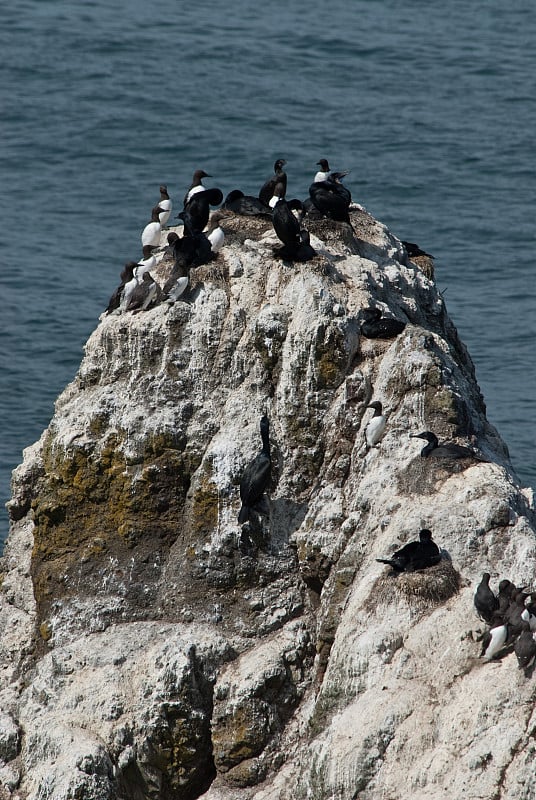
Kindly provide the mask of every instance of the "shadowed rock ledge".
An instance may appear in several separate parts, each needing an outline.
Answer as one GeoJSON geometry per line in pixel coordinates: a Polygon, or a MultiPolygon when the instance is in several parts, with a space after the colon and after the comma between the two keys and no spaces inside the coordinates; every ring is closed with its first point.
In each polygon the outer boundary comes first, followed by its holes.
{"type": "MultiPolygon", "coordinates": [[[[518,670],[513,652],[492,663],[479,662],[481,624],[472,607],[472,592],[483,571],[532,587],[536,563],[536,543],[531,491],[520,489],[503,442],[488,421],[469,355],[460,341],[431,275],[409,259],[400,241],[358,206],[351,214],[356,237],[344,223],[310,221],[314,260],[295,264],[273,259],[274,234],[269,223],[235,218],[226,221],[227,242],[215,262],[192,271],[188,302],[164,303],[144,313],[104,316],[88,341],[78,375],[57,400],[54,419],[13,475],[12,526],[2,562],[0,605],[0,798],[24,798],[276,800],[397,800],[453,797],[528,800],[535,792],[533,764],[535,684],[518,670]],[[242,529],[237,523],[240,473],[260,447],[259,418],[269,414],[273,464],[269,517],[256,517],[242,529]],[[431,529],[444,559],[431,570],[397,578],[375,560],[415,537],[422,526],[431,529]],[[489,461],[451,464],[419,457],[423,442],[408,436],[423,430],[476,446],[489,461]],[[391,340],[366,339],[359,332],[364,310],[372,304],[407,324],[402,334],[391,340]],[[389,419],[380,445],[367,451],[363,437],[372,398],[381,401],[389,419]]],[[[154,276],[164,284],[171,266],[163,258],[154,276]]]]}

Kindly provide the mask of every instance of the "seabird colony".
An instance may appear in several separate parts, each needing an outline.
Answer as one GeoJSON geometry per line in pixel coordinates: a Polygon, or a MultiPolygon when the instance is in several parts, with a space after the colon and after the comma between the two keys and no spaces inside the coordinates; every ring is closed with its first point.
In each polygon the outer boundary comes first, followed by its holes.
{"type": "MultiPolygon", "coordinates": [[[[195,170],[190,185],[184,194],[183,207],[176,217],[182,221],[182,237],[175,231],[167,233],[167,246],[161,247],[161,236],[171,216],[173,204],[166,184],[159,185],[160,196],[141,235],[142,253],[140,260],[127,262],[120,275],[120,283],[113,293],[106,309],[106,314],[134,313],[144,311],[163,301],[170,303],[186,298],[190,270],[216,259],[225,243],[224,225],[226,217],[241,216],[270,220],[281,245],[273,248],[273,256],[288,262],[305,262],[315,258],[316,253],[310,243],[307,220],[323,218],[346,224],[354,231],[350,220],[351,192],[342,182],[348,172],[330,170],[328,159],[320,158],[306,200],[287,199],[286,159],[275,160],[272,176],[262,184],[257,196],[233,189],[224,198],[220,188],[206,188],[202,180],[212,177],[202,169],[195,170]],[[171,256],[173,263],[170,276],[161,289],[149,271],[157,265],[157,254],[171,256]]],[[[500,580],[496,595],[489,586],[490,574],[485,572],[475,591],[474,607],[488,628],[482,636],[482,659],[489,661],[513,649],[521,669],[530,675],[536,662],[536,593],[528,593],[507,579],[500,580]]],[[[269,490],[272,474],[268,416],[265,411],[260,420],[261,451],[243,468],[240,484],[241,505],[237,522],[248,535],[246,526],[259,517],[270,517],[270,507],[266,494],[269,490]]],[[[409,571],[432,575],[429,569],[441,563],[443,555],[428,529],[421,529],[418,540],[411,541],[389,555],[375,560],[390,567],[393,578],[409,571]]],[[[446,469],[453,464],[462,468],[487,460],[473,448],[451,442],[439,442],[437,435],[431,431],[410,434],[410,438],[423,439],[426,443],[417,456],[446,469]]],[[[393,339],[404,331],[406,322],[384,314],[384,310],[377,307],[363,308],[360,331],[366,339],[393,339]]],[[[367,453],[380,445],[386,430],[388,415],[378,399],[365,406],[375,412],[363,428],[367,453]]],[[[434,258],[411,242],[403,242],[407,259],[434,258]]]]}

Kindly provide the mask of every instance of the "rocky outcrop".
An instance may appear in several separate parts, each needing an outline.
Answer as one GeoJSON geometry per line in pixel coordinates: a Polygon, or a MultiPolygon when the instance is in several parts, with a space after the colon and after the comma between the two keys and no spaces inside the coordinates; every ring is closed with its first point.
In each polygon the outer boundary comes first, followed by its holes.
{"type": "MultiPolygon", "coordinates": [[[[488,664],[478,660],[483,625],[472,608],[472,590],[484,570],[531,587],[536,564],[536,542],[531,493],[520,489],[503,442],[489,423],[470,359],[449,318],[431,272],[410,261],[400,241],[358,206],[352,210],[352,227],[322,219],[308,224],[317,256],[308,263],[289,263],[273,258],[274,233],[265,221],[228,219],[226,244],[214,263],[192,270],[190,292],[174,304],[163,303],[144,313],[104,316],[89,340],[78,375],[57,401],[55,415],[40,441],[28,449],[13,478],[12,527],[2,563],[0,674],[0,798],[204,798],[208,800],[326,798],[373,800],[446,797],[533,798],[534,682],[518,670],[513,652],[488,664]],[[273,464],[268,517],[256,516],[243,528],[237,522],[240,472],[260,448],[259,418],[268,413],[273,464]],[[444,558],[428,571],[395,577],[375,560],[414,538],[422,526],[431,529],[444,558]],[[446,462],[419,457],[423,442],[408,436],[426,429],[476,445],[487,461],[446,462]],[[364,339],[359,330],[364,308],[375,304],[407,324],[393,340],[364,339]],[[363,440],[371,399],[381,400],[389,421],[381,443],[368,451],[363,440]]],[[[154,275],[162,285],[170,274],[165,257],[154,275]]]]}

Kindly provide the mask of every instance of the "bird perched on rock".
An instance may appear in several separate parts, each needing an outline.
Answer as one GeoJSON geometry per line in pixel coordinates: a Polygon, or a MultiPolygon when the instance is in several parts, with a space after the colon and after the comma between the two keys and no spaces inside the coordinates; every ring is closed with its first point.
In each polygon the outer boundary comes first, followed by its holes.
{"type": "Polygon", "coordinates": [[[158,205],[162,210],[159,215],[159,219],[162,230],[167,223],[171,214],[172,206],[172,202],[167,190],[167,185],[160,185],[159,189],[160,193],[160,199],[158,205]]]}
{"type": "Polygon", "coordinates": [[[184,221],[185,235],[192,236],[202,232],[208,223],[210,212],[210,206],[219,205],[223,199],[223,194],[219,188],[211,188],[194,193],[186,203],[183,211],[176,216],[184,221]]]}
{"type": "Polygon", "coordinates": [[[527,624],[514,643],[514,650],[518,663],[519,669],[527,669],[527,668],[536,656],[536,642],[532,633],[527,624]]]}
{"type": "Polygon", "coordinates": [[[285,198],[287,185],[287,176],[283,169],[287,162],[285,159],[278,159],[274,164],[274,174],[264,183],[259,192],[258,198],[264,206],[271,206],[271,202],[274,196],[285,198]]]}
{"type": "Polygon", "coordinates": [[[137,264],[137,267],[135,273],[139,283],[143,277],[144,273],[149,271],[156,266],[156,258],[153,252],[156,248],[151,245],[145,245],[143,248],[143,256],[137,264]]]}
{"type": "Polygon", "coordinates": [[[194,172],[191,184],[184,198],[184,206],[196,193],[201,192],[206,190],[202,183],[202,179],[211,176],[203,170],[197,170],[194,172]]]}
{"type": "Polygon", "coordinates": [[[210,218],[208,230],[206,235],[211,245],[211,249],[213,253],[217,253],[223,246],[225,238],[225,234],[220,224],[223,219],[228,215],[221,211],[215,211],[210,218]]]}
{"type": "Polygon", "coordinates": [[[425,431],[418,434],[410,435],[410,438],[420,438],[429,442],[422,449],[420,453],[421,457],[427,458],[429,457],[446,459],[451,460],[469,458],[479,461],[485,461],[487,460],[468,447],[449,442],[440,445],[437,437],[432,431],[425,431]]]}
{"type": "Polygon", "coordinates": [[[110,298],[108,305],[105,311],[109,314],[119,308],[121,303],[121,300],[126,284],[134,279],[134,271],[137,266],[137,262],[126,262],[120,276],[121,283],[115,290],[110,298]]]}
{"type": "Polygon", "coordinates": [[[504,646],[506,643],[508,636],[508,624],[501,624],[490,629],[484,636],[482,640],[482,644],[481,657],[488,661],[495,657],[504,646]]]}
{"type": "Polygon", "coordinates": [[[441,556],[438,546],[433,540],[431,531],[427,529],[422,529],[419,534],[419,541],[412,541],[397,551],[389,558],[377,558],[376,561],[390,565],[395,572],[407,572],[424,569],[440,562],[441,556]]]}
{"type": "Polygon", "coordinates": [[[314,181],[309,188],[309,192],[310,198],[315,208],[323,215],[333,220],[346,222],[351,225],[349,214],[349,208],[351,201],[351,193],[342,183],[342,179],[346,173],[330,173],[329,177],[323,181],[314,181]]]}
{"type": "Polygon", "coordinates": [[[385,339],[392,338],[400,334],[405,329],[405,323],[393,318],[388,318],[382,317],[382,311],[378,308],[372,308],[364,309],[363,315],[364,320],[361,326],[361,333],[367,338],[378,338],[385,339]]]}
{"type": "Polygon", "coordinates": [[[302,212],[303,208],[301,201],[297,199],[287,201],[283,198],[279,198],[273,209],[272,220],[276,234],[284,246],[274,250],[274,255],[285,260],[307,261],[317,255],[310,244],[309,232],[301,228],[299,219],[294,215],[293,210],[302,212]]]}
{"type": "Polygon", "coordinates": [[[386,417],[383,413],[381,401],[374,401],[366,407],[369,408],[374,409],[374,414],[372,418],[368,423],[365,429],[365,437],[368,448],[375,446],[381,439],[385,430],[386,424],[386,417]]]}
{"type": "Polygon", "coordinates": [[[160,221],[160,213],[165,210],[158,205],[152,209],[151,220],[144,228],[141,235],[142,247],[149,245],[154,247],[158,247],[160,243],[161,226],[160,221]]]}
{"type": "Polygon", "coordinates": [[[486,622],[491,623],[494,616],[499,609],[499,601],[497,597],[489,587],[490,574],[485,572],[474,593],[474,605],[480,617],[486,622]]]}
{"type": "Polygon", "coordinates": [[[143,276],[142,281],[134,289],[130,297],[126,310],[136,312],[147,310],[151,305],[159,300],[160,296],[160,291],[158,285],[148,271],[143,276]]]}
{"type": "Polygon", "coordinates": [[[234,213],[245,216],[250,216],[271,217],[272,211],[270,206],[261,202],[257,197],[246,195],[239,189],[235,189],[228,193],[224,201],[222,208],[226,209],[234,213]]]}
{"type": "Polygon", "coordinates": [[[262,415],[260,422],[260,430],[262,442],[262,448],[258,455],[245,467],[240,483],[240,494],[242,505],[238,517],[239,524],[243,524],[249,520],[251,512],[255,511],[260,514],[267,514],[268,510],[263,503],[263,495],[270,481],[271,473],[271,461],[269,437],[269,421],[266,415],[262,415]]]}

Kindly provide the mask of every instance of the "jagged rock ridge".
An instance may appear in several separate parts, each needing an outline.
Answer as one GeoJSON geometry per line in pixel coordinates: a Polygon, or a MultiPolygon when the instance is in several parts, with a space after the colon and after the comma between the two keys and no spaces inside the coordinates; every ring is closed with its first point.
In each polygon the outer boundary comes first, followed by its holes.
{"type": "MultiPolygon", "coordinates": [[[[479,664],[476,639],[481,626],[472,609],[472,588],[485,570],[531,585],[536,556],[533,512],[512,471],[505,446],[487,420],[471,362],[434,283],[407,256],[401,242],[362,209],[352,209],[355,238],[346,224],[316,221],[309,225],[317,258],[303,265],[273,259],[274,234],[267,222],[228,220],[226,245],[214,263],[193,271],[189,300],[135,315],[105,316],[89,339],[78,375],[59,398],[51,424],[14,473],[11,532],[3,561],[0,702],[0,782],[6,797],[107,798],[347,798],[532,797],[533,684],[517,671],[513,654],[496,663],[479,664]],[[237,523],[240,472],[259,448],[258,424],[265,410],[270,418],[273,467],[269,519],[258,518],[241,530],[237,523]],[[415,537],[421,527],[431,528],[445,559],[425,573],[394,578],[374,560],[415,537]],[[408,435],[427,428],[444,438],[474,439],[490,463],[444,465],[419,458],[421,443],[408,435]],[[359,334],[362,311],[372,303],[407,323],[404,332],[390,341],[367,340],[359,334]],[[372,399],[380,399],[389,418],[381,444],[367,451],[363,436],[372,399]]],[[[164,259],[156,276],[163,284],[170,270],[164,259]]]]}

